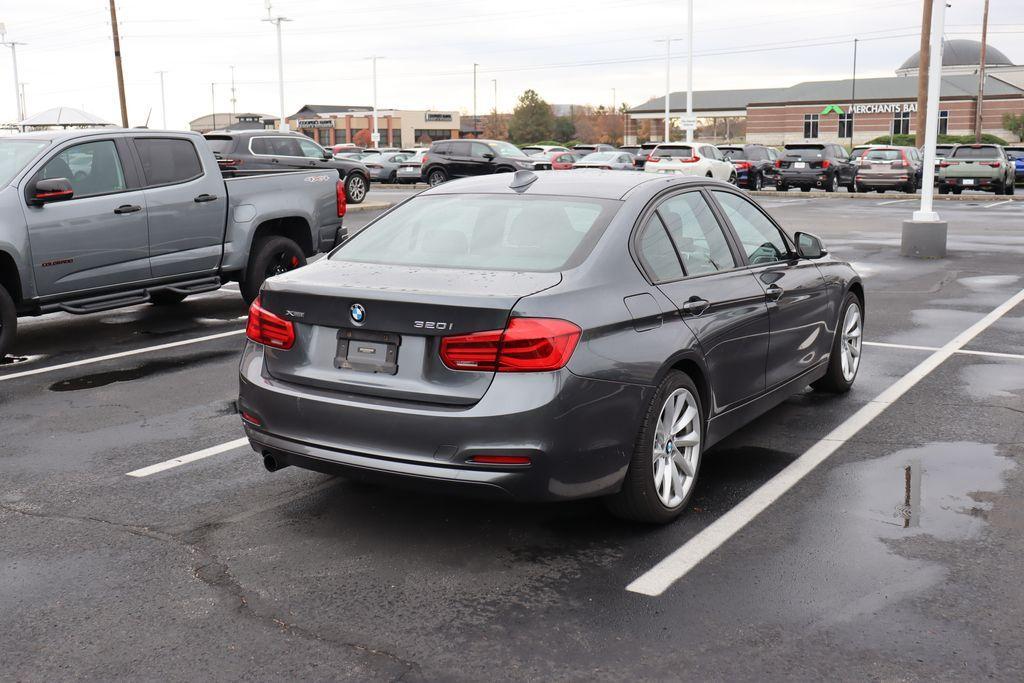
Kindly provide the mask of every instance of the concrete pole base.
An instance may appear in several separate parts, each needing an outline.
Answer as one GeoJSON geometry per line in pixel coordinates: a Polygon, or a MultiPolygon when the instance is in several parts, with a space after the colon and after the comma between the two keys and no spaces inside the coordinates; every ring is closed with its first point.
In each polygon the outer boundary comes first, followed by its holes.
{"type": "Polygon", "coordinates": [[[906,220],[902,225],[901,256],[928,259],[937,259],[946,257],[946,248],[948,224],[944,221],[922,221],[906,220]]]}

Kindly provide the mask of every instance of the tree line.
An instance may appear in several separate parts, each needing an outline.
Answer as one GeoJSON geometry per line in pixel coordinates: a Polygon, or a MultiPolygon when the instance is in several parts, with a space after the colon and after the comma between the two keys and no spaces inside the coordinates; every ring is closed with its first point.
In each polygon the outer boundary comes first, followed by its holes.
{"type": "Polygon", "coordinates": [[[516,144],[551,142],[564,143],[581,140],[594,143],[622,144],[628,104],[622,103],[614,113],[602,104],[596,107],[587,105],[573,106],[570,115],[555,116],[551,106],[535,91],[529,88],[519,98],[510,116],[503,116],[492,110],[491,116],[482,116],[483,136],[489,139],[506,139],[516,144]]]}

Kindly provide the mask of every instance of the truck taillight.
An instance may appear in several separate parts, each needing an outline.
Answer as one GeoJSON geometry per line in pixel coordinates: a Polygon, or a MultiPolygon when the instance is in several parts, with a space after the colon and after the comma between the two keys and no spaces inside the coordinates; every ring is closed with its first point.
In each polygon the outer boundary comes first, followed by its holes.
{"type": "Polygon", "coordinates": [[[262,307],[258,296],[250,306],[246,331],[246,335],[249,340],[263,345],[285,350],[291,349],[295,341],[294,326],[290,321],[284,320],[262,307]]]}
{"type": "Polygon", "coordinates": [[[345,215],[347,208],[347,198],[345,190],[345,185],[343,180],[338,180],[336,184],[336,192],[337,214],[339,218],[345,215]]]}
{"type": "Polygon", "coordinates": [[[562,368],[569,360],[581,335],[581,329],[571,322],[559,319],[533,318],[512,318],[504,330],[494,330],[441,338],[440,354],[442,362],[452,370],[498,372],[529,372],[552,371],[562,368]]]}

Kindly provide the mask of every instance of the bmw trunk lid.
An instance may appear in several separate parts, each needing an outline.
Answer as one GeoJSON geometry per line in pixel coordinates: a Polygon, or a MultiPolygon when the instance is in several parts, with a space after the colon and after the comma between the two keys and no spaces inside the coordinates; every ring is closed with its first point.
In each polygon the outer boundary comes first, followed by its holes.
{"type": "Polygon", "coordinates": [[[517,300],[559,284],[562,276],[557,272],[510,272],[372,264],[327,259],[267,280],[260,297],[262,307],[294,325],[296,341],[290,350],[266,348],[266,372],[279,380],[327,390],[385,398],[460,405],[473,404],[485,394],[494,373],[455,371],[443,365],[439,353],[441,336],[503,329],[517,300]]]}

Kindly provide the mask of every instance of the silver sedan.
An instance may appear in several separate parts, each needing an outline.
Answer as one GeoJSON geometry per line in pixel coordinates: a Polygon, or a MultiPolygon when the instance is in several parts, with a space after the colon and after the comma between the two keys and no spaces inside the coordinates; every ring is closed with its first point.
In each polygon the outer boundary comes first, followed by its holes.
{"type": "Polygon", "coordinates": [[[607,170],[635,170],[635,165],[632,155],[622,152],[596,152],[587,155],[573,165],[573,168],[595,168],[607,170]]]}

